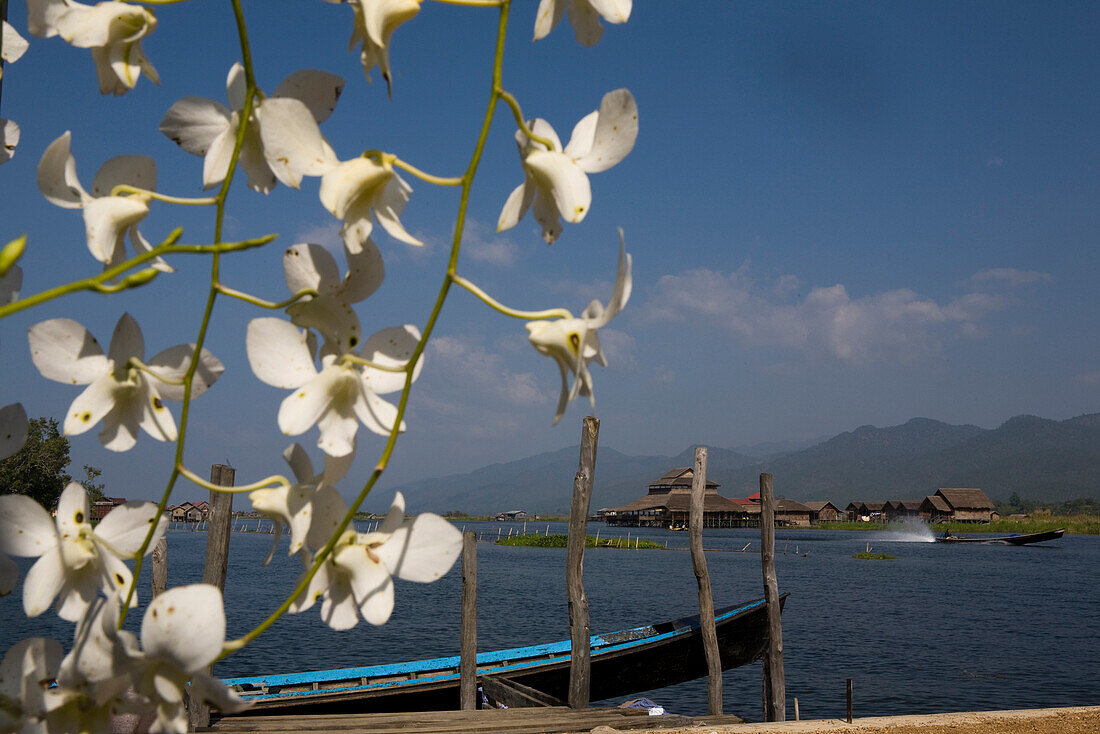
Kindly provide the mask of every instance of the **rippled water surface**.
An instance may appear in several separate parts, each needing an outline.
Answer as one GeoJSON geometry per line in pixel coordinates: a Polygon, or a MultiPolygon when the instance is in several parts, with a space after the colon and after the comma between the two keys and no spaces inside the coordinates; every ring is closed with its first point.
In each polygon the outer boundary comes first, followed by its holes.
{"type": "MultiPolygon", "coordinates": [[[[934,544],[921,534],[778,530],[777,569],[781,591],[791,592],[783,618],[787,698],[798,697],[802,717],[842,717],[845,703],[845,678],[854,678],[856,715],[869,715],[1100,704],[1100,536],[1071,536],[1037,547],[934,544]],[[869,545],[898,559],[872,562],[850,557],[869,545]]],[[[375,628],[364,622],[349,632],[335,633],[319,623],[317,609],[286,617],[253,644],[217,666],[221,676],[338,668],[458,654],[461,580],[457,567],[437,584],[397,583],[397,610],[387,625],[375,628]]],[[[484,541],[478,545],[480,651],[554,641],[569,637],[563,550],[500,547],[484,541]]],[[[688,552],[597,549],[585,555],[584,580],[596,633],[697,613],[696,585],[688,552]]],[[[233,534],[227,596],[230,637],[241,635],[264,618],[286,595],[300,571],[298,561],[279,552],[267,568],[259,566],[270,545],[271,535],[233,534]]],[[[763,596],[759,555],[719,551],[759,547],[759,530],[707,530],[704,537],[715,601],[720,606],[763,596]]],[[[68,644],[73,628],[50,612],[33,622],[22,617],[21,589],[0,600],[0,648],[31,634],[46,634],[68,644]]],[[[173,530],[168,536],[170,586],[200,581],[205,534],[173,530]]],[[[725,711],[760,719],[760,664],[724,673],[725,711]]],[[[700,680],[644,693],[673,712],[697,714],[706,712],[706,681],[700,680]]],[[[687,546],[687,534],[653,530],[641,535],[674,548],[687,546]]],[[[473,522],[466,526],[492,535],[520,525],[473,522]]],[[[603,537],[627,534],[627,530],[593,525],[603,537]]],[[[545,531],[547,523],[528,523],[528,531],[545,531]]],[[[137,629],[141,613],[131,615],[126,625],[137,629]]],[[[564,524],[551,524],[551,532],[564,532],[564,524]]],[[[140,590],[149,589],[146,570],[140,590]]],[[[30,564],[21,558],[23,575],[30,564]]]]}

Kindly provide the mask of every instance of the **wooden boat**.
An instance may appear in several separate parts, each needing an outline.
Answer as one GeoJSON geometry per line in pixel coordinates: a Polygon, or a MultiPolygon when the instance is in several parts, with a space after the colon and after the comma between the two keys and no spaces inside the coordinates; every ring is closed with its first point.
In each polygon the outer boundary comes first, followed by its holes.
{"type": "MultiPolygon", "coordinates": [[[[297,713],[355,713],[459,709],[459,656],[434,659],[369,667],[225,679],[241,697],[254,705],[244,714],[297,713]]],[[[707,675],[699,615],[591,637],[591,700],[595,701],[662,687],[707,675]]],[[[487,692],[497,680],[529,692],[543,705],[567,698],[571,642],[567,641],[481,653],[477,657],[478,682],[487,692]]],[[[754,662],[765,650],[767,642],[767,606],[762,599],[717,610],[715,622],[723,670],[754,662]]]]}
{"type": "Polygon", "coordinates": [[[946,537],[936,536],[935,541],[943,543],[975,543],[994,544],[1023,545],[1058,539],[1064,535],[1065,529],[1056,530],[1027,534],[1017,534],[999,537],[964,537],[950,536],[946,537]]]}

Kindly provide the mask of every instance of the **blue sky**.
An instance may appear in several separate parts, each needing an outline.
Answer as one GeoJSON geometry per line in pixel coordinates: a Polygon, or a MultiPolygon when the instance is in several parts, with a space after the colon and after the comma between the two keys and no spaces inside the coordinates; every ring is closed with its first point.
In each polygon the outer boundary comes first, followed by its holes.
{"type": "MultiPolygon", "coordinates": [[[[515,3],[503,78],[530,117],[546,117],[562,137],[613,88],[628,87],[639,101],[640,133],[636,148],[620,165],[592,177],[593,203],[589,216],[547,247],[530,216],[501,236],[493,232],[502,203],[522,178],[509,113],[499,110],[475,188],[460,272],[517,309],[564,306],[576,312],[611,293],[620,225],[634,258],[634,293],[627,310],[600,334],[612,366],[594,368],[602,444],[629,453],[675,453],[694,443],[730,446],[831,435],[863,424],[892,425],[916,416],[991,427],[1020,412],[1059,418],[1100,410],[1100,358],[1095,325],[1100,314],[1100,158],[1097,36],[1100,10],[1094,3],[638,2],[626,26],[609,26],[595,48],[580,47],[567,24],[532,44],[534,1],[515,3]]],[[[81,217],[45,202],[33,183],[38,158],[51,140],[71,128],[78,173],[86,187],[104,159],[137,152],[157,159],[160,192],[200,196],[201,163],[156,131],[161,116],[180,96],[197,95],[224,101],[224,75],[239,53],[229,3],[193,2],[157,8],[158,28],[143,44],[164,85],[142,82],[122,98],[100,98],[90,54],[55,39],[34,39],[26,57],[5,69],[2,114],[19,122],[23,136],[15,158],[0,169],[3,241],[27,231],[24,295],[99,271],[84,245],[81,217]]],[[[470,155],[487,95],[496,13],[431,3],[393,35],[394,98],[378,76],[367,85],[355,53],[346,53],[351,11],[317,0],[245,1],[260,85],[269,91],[297,68],[320,68],[346,78],[344,95],[322,130],[342,159],[377,147],[440,175],[459,175],[470,155]]],[[[522,457],[576,443],[586,404],[573,403],[559,427],[551,427],[558,386],[557,367],[530,347],[522,323],[494,314],[463,292],[452,293],[407,414],[409,428],[371,507],[389,502],[388,485],[522,457]]],[[[78,390],[44,380],[30,364],[24,330],[42,318],[75,317],[105,344],[120,313],[128,310],[144,328],[148,354],[194,338],[208,275],[205,260],[179,258],[175,275],[158,278],[149,288],[110,297],[80,295],[6,320],[0,327],[5,403],[21,399],[30,415],[61,415],[78,390]]],[[[210,348],[229,368],[223,379],[195,403],[186,463],[203,474],[210,463],[232,462],[242,483],[284,469],[275,414],[285,393],[253,377],[243,350],[247,321],[270,314],[229,300],[218,304],[210,348]]],[[[357,309],[366,333],[400,323],[423,324],[441,279],[457,202],[456,192],[409,179],[415,190],[402,222],[428,244],[418,251],[375,231],[388,268],[385,286],[357,309]]],[[[318,203],[316,178],[298,193],[281,186],[266,198],[237,185],[230,199],[227,238],[281,232],[276,246],[225,259],[225,284],[271,299],[283,298],[282,249],[309,240],[338,249],[338,222],[318,203]]],[[[163,489],[172,449],[142,436],[136,449],[120,456],[101,449],[93,431],[73,439],[73,463],[101,466],[111,494],[150,499],[163,489]]],[[[180,224],[189,243],[211,240],[213,211],[157,206],[140,228],[154,242],[180,224]]],[[[383,442],[360,430],[359,475],[369,471],[383,442]]],[[[26,36],[24,4],[13,2],[10,19],[26,36]]],[[[315,430],[298,438],[318,459],[315,430]]],[[[184,485],[180,499],[202,494],[184,485]]]]}

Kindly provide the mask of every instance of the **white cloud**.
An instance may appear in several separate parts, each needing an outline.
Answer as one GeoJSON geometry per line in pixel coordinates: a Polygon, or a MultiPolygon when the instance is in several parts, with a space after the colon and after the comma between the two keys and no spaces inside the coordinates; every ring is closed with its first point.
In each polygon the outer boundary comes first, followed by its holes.
{"type": "Polygon", "coordinates": [[[1081,383],[1090,386],[1100,387],[1100,370],[1083,373],[1076,376],[1076,380],[1081,383]]]}
{"type": "Polygon", "coordinates": [[[651,383],[661,385],[670,385],[675,383],[676,379],[676,374],[675,370],[667,365],[658,365],[649,379],[651,383]]]}
{"type": "Polygon", "coordinates": [[[1007,308],[1007,301],[998,295],[971,293],[942,304],[921,296],[909,289],[900,289],[853,298],[843,284],[812,288],[802,301],[792,300],[790,284],[797,282],[786,275],[771,287],[758,286],[744,267],[728,275],[703,269],[662,277],[657,284],[652,299],[639,310],[650,319],[675,322],[695,321],[722,328],[747,345],[792,348],[853,363],[909,361],[940,350],[945,331],[972,338],[981,335],[980,322],[991,313],[1007,308]]]}
{"type": "Polygon", "coordinates": [[[527,406],[548,402],[549,398],[539,389],[539,382],[533,373],[515,373],[508,369],[501,355],[488,352],[482,346],[467,339],[437,335],[429,343],[428,363],[437,375],[446,375],[445,383],[452,389],[431,391],[444,394],[457,393],[452,397],[476,404],[483,404],[487,398],[498,404],[502,396],[505,402],[518,406],[527,406]],[[499,397],[493,400],[492,394],[499,397]]]}
{"type": "Polygon", "coordinates": [[[1035,283],[1054,283],[1054,277],[1048,273],[1031,270],[1022,270],[1010,268],[993,268],[978,272],[969,279],[972,284],[1002,284],[1010,286],[1017,286],[1035,283]]]}
{"type": "Polygon", "coordinates": [[[635,354],[635,339],[631,334],[607,327],[603,327],[598,333],[601,346],[607,360],[609,369],[620,370],[633,370],[637,368],[637,362],[635,354]]]}

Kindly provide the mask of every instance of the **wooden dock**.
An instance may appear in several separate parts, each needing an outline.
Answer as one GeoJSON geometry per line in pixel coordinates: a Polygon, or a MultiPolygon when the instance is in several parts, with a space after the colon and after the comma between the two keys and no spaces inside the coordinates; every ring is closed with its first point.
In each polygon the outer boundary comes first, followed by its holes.
{"type": "Polygon", "coordinates": [[[711,726],[741,724],[744,720],[733,715],[695,717],[671,714],[651,717],[646,709],[603,708],[593,707],[576,710],[562,706],[554,707],[398,713],[281,716],[227,716],[198,731],[225,732],[262,732],[266,734],[301,732],[367,732],[371,734],[470,734],[477,732],[539,733],[588,732],[598,727],[609,727],[618,731],[643,731],[658,728],[687,728],[699,725],[711,726]]]}

